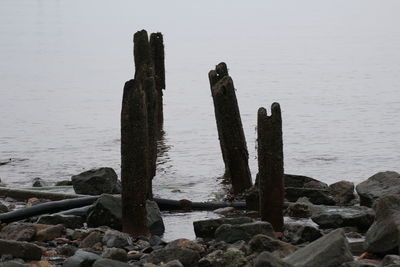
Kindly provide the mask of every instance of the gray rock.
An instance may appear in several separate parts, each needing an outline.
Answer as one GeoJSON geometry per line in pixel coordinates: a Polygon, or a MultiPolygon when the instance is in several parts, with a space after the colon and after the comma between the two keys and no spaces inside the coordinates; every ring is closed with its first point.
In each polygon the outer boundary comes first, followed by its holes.
{"type": "Polygon", "coordinates": [[[64,225],[67,228],[74,229],[83,227],[83,225],[85,221],[82,217],[78,216],[70,215],[42,215],[38,220],[36,223],[41,224],[55,225],[60,224],[64,225]]]}
{"type": "Polygon", "coordinates": [[[372,224],[374,220],[375,216],[375,212],[371,209],[366,207],[360,206],[339,207],[337,206],[312,206],[312,214],[311,218],[314,222],[318,224],[320,228],[330,228],[353,227],[357,227],[359,231],[363,232],[367,231],[372,224]]]}
{"type": "Polygon", "coordinates": [[[283,261],[275,256],[269,252],[263,252],[256,258],[255,262],[254,267],[292,267],[292,265],[283,261]]]}
{"type": "Polygon", "coordinates": [[[379,266],[374,264],[358,261],[351,261],[353,262],[348,262],[341,265],[341,267],[375,267],[379,266]]]}
{"type": "Polygon", "coordinates": [[[284,179],[285,187],[307,188],[320,189],[328,189],[328,185],[327,184],[310,177],[298,175],[284,174],[284,179]]]}
{"type": "Polygon", "coordinates": [[[9,211],[8,207],[1,203],[0,204],[0,213],[5,213],[9,211]]]}
{"type": "Polygon", "coordinates": [[[90,267],[97,260],[101,259],[101,257],[97,254],[81,250],[78,250],[73,256],[66,259],[63,265],[63,267],[90,267]]]}
{"type": "Polygon", "coordinates": [[[64,244],[64,245],[57,247],[57,249],[56,249],[58,253],[59,254],[64,256],[69,257],[73,256],[78,249],[74,246],[68,244],[64,244]]]}
{"type": "Polygon", "coordinates": [[[349,261],[353,261],[353,257],[350,251],[349,244],[346,238],[342,229],[337,229],[313,242],[306,246],[298,250],[284,259],[284,261],[293,265],[296,267],[311,267],[318,266],[331,267],[335,267],[339,266],[344,263],[349,261]]]}
{"type": "Polygon", "coordinates": [[[249,223],[253,221],[251,218],[247,217],[240,217],[236,218],[221,218],[197,221],[193,221],[194,231],[197,237],[208,238],[214,238],[216,229],[223,224],[232,224],[230,225],[238,224],[249,223]]]}
{"type": "Polygon", "coordinates": [[[103,258],[125,262],[129,259],[127,257],[127,253],[124,249],[118,248],[112,247],[114,248],[105,248],[102,255],[103,258]]]}
{"type": "Polygon", "coordinates": [[[284,239],[285,241],[295,245],[313,241],[316,240],[322,236],[322,234],[320,230],[315,227],[311,225],[300,223],[295,222],[291,223],[285,223],[284,226],[284,239]]]}
{"type": "Polygon", "coordinates": [[[330,196],[329,191],[325,189],[309,188],[304,188],[286,187],[285,190],[285,197],[288,201],[293,202],[297,201],[299,198],[303,197],[307,197],[313,204],[320,205],[334,205],[335,203],[334,199],[330,196]]]}
{"type": "Polygon", "coordinates": [[[32,187],[44,187],[48,185],[44,180],[39,177],[37,177],[33,179],[32,182],[32,187]]]}
{"type": "Polygon", "coordinates": [[[308,205],[303,203],[290,203],[288,207],[286,212],[288,216],[296,218],[307,218],[311,217],[311,212],[308,205]]]}
{"type": "Polygon", "coordinates": [[[376,253],[382,253],[387,254],[397,249],[399,244],[400,224],[400,195],[389,195],[377,199],[374,208],[376,212],[376,217],[374,222],[367,232],[366,235],[364,245],[364,249],[369,252],[376,253]]]}
{"type": "Polygon", "coordinates": [[[212,252],[207,255],[199,260],[198,265],[198,267],[212,267],[216,266],[233,267],[243,267],[245,266],[247,261],[246,260],[245,255],[242,251],[235,248],[228,248],[226,251],[218,250],[212,252]]]}
{"type": "MultiPolygon", "coordinates": [[[[88,211],[87,216],[87,223],[89,227],[108,226],[114,229],[118,230],[122,230],[122,207],[121,198],[117,196],[113,196],[108,194],[103,194],[94,204],[88,211]]],[[[161,213],[156,202],[147,200],[146,202],[147,218],[147,223],[151,233],[155,235],[161,235],[165,229],[161,214],[161,213]]]]}
{"type": "Polygon", "coordinates": [[[7,261],[9,262],[4,262],[4,263],[0,265],[2,267],[27,267],[31,266],[28,264],[24,264],[17,261],[7,261]]]}
{"type": "Polygon", "coordinates": [[[356,190],[360,197],[360,205],[371,207],[373,203],[377,198],[388,195],[396,194],[400,194],[400,174],[396,172],[390,171],[380,172],[372,176],[365,181],[361,183],[356,186],[356,190]]]}
{"type": "Polygon", "coordinates": [[[0,238],[0,255],[5,255],[7,254],[11,255],[16,258],[20,258],[26,260],[40,260],[42,255],[42,250],[37,246],[33,244],[25,242],[22,242],[10,240],[1,240],[0,238]]]}
{"type": "Polygon", "coordinates": [[[188,267],[197,266],[197,262],[198,262],[200,258],[199,253],[196,252],[190,249],[184,248],[164,248],[152,252],[148,255],[143,258],[144,261],[156,264],[158,264],[162,262],[169,262],[173,260],[179,260],[182,264],[183,266],[188,267]]]}
{"type": "Polygon", "coordinates": [[[35,235],[36,234],[36,230],[33,224],[29,223],[23,223],[16,222],[9,224],[0,230],[0,239],[10,240],[21,241],[31,241],[35,235]]]}
{"type": "Polygon", "coordinates": [[[396,265],[400,266],[400,256],[398,255],[386,255],[383,259],[381,265],[381,266],[396,265]]]}
{"type": "Polygon", "coordinates": [[[356,197],[354,193],[354,184],[350,182],[346,181],[339,181],[329,186],[329,191],[331,195],[334,199],[337,205],[352,205],[356,197]]]}
{"type": "Polygon", "coordinates": [[[79,174],[71,177],[72,183],[74,189],[77,194],[94,195],[99,195],[105,193],[116,194],[120,193],[117,175],[112,168],[105,167],[103,168],[93,169],[79,174]]]}
{"type": "Polygon", "coordinates": [[[233,243],[240,240],[248,241],[254,236],[258,234],[263,234],[275,238],[275,233],[270,223],[266,222],[251,222],[253,223],[248,223],[237,225],[224,224],[218,227],[215,232],[215,236],[216,240],[220,241],[224,241],[228,243],[233,243]]]}
{"type": "Polygon", "coordinates": [[[165,264],[163,264],[159,267],[183,267],[182,263],[178,260],[175,260],[171,261],[165,264]]]}
{"type": "Polygon", "coordinates": [[[270,237],[265,235],[256,235],[250,240],[249,244],[251,251],[252,252],[261,253],[259,252],[267,251],[273,253],[273,255],[278,257],[281,258],[285,257],[292,253],[298,249],[297,247],[279,240],[270,237]]]}
{"type": "Polygon", "coordinates": [[[129,234],[114,230],[107,230],[103,237],[102,243],[103,242],[108,248],[114,247],[119,248],[123,248],[130,245],[133,245],[133,240],[131,236],[129,234]]]}
{"type": "Polygon", "coordinates": [[[60,237],[65,230],[65,228],[63,225],[59,224],[57,225],[50,225],[50,226],[36,232],[35,239],[35,240],[44,242],[52,240],[56,238],[60,237]]]}
{"type": "Polygon", "coordinates": [[[120,261],[108,259],[97,259],[92,266],[93,267],[131,267],[133,266],[126,263],[120,261]]]}

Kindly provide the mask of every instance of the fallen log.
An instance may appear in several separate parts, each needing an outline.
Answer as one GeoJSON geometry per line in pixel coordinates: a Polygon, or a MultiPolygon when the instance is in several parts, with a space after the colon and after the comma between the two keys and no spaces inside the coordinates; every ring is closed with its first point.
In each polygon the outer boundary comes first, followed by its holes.
{"type": "Polygon", "coordinates": [[[49,192],[45,192],[34,190],[26,190],[20,189],[6,188],[0,187],[0,197],[8,197],[13,198],[19,200],[26,200],[34,197],[43,199],[56,200],[72,199],[75,198],[85,197],[85,195],[73,194],[68,194],[49,192]]]}

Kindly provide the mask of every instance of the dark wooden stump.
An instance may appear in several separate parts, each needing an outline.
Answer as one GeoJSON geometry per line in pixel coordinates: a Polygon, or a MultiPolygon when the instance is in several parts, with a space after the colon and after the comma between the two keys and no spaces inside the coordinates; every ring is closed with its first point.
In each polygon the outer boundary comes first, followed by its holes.
{"type": "Polygon", "coordinates": [[[244,133],[234,87],[232,79],[228,74],[227,68],[225,63],[221,63],[215,67],[217,68],[209,72],[209,77],[214,105],[215,114],[219,139],[222,153],[225,164],[225,175],[229,175],[231,181],[234,194],[238,194],[251,187],[252,184],[250,170],[248,164],[248,152],[244,133]]]}
{"type": "Polygon", "coordinates": [[[135,80],[138,73],[143,67],[143,65],[151,66],[152,64],[151,54],[149,41],[147,31],[143,30],[142,30],[135,33],[133,38],[134,48],[134,52],[135,74],[135,80]]]}
{"type": "Polygon", "coordinates": [[[149,230],[147,226],[147,222],[146,201],[148,193],[148,161],[148,130],[147,111],[145,94],[140,85],[136,80],[130,80],[125,84],[123,96],[121,116],[121,156],[122,204],[122,217],[123,231],[130,234],[135,237],[142,236],[149,236],[149,230]]]}
{"type": "Polygon", "coordinates": [[[261,107],[258,111],[258,124],[257,128],[258,142],[258,154],[260,205],[260,212],[261,220],[270,222],[276,232],[283,232],[283,215],[284,193],[284,177],[283,152],[282,129],[281,109],[278,103],[273,103],[271,107],[271,116],[267,116],[267,110],[261,107]]]}
{"type": "Polygon", "coordinates": [[[158,123],[161,132],[164,119],[163,112],[163,94],[162,90],[164,90],[166,86],[165,85],[165,61],[164,48],[163,37],[162,33],[152,33],[150,36],[150,48],[152,61],[154,66],[155,78],[155,86],[158,94],[157,98],[158,114],[158,123]]]}

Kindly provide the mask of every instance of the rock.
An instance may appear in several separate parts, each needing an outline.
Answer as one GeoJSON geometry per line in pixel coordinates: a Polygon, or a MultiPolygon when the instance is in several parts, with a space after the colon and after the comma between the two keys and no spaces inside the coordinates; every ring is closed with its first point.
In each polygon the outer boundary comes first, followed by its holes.
{"type": "Polygon", "coordinates": [[[24,264],[17,261],[9,261],[4,263],[0,266],[5,267],[28,267],[31,265],[27,264],[24,264]]]}
{"type": "Polygon", "coordinates": [[[338,205],[349,205],[353,204],[352,202],[354,201],[356,197],[354,193],[354,184],[350,182],[346,181],[339,181],[329,186],[329,190],[330,194],[338,205]]]}
{"type": "Polygon", "coordinates": [[[37,177],[33,179],[32,182],[32,187],[44,187],[48,185],[44,180],[39,177],[37,177]]]}
{"type": "MultiPolygon", "coordinates": [[[[122,213],[121,198],[107,194],[103,194],[94,204],[88,211],[87,220],[88,227],[108,226],[114,229],[118,230],[122,230],[122,213]]],[[[161,235],[164,231],[165,227],[161,215],[161,213],[156,202],[147,200],[146,202],[147,218],[147,223],[151,233],[154,235],[161,235]]]]}
{"type": "Polygon", "coordinates": [[[286,210],[288,216],[296,218],[307,218],[311,217],[311,212],[308,205],[307,205],[303,203],[290,203],[288,208],[287,211],[286,210]]]}
{"type": "Polygon", "coordinates": [[[70,215],[59,215],[55,214],[53,215],[42,215],[38,220],[36,223],[42,224],[53,225],[61,224],[65,226],[67,228],[74,229],[83,227],[83,225],[85,221],[82,217],[78,216],[70,215]]]}
{"type": "Polygon", "coordinates": [[[320,228],[331,228],[352,227],[357,227],[359,231],[365,232],[372,224],[374,220],[375,216],[375,212],[371,209],[366,207],[358,206],[343,207],[333,206],[313,206],[311,219],[318,224],[320,228]]]}
{"type": "Polygon", "coordinates": [[[125,262],[128,260],[127,253],[124,249],[113,247],[115,248],[105,248],[102,255],[103,258],[125,262]]]}
{"type": "Polygon", "coordinates": [[[120,261],[108,259],[97,259],[92,266],[93,267],[131,267],[133,266],[126,263],[120,261]]]}
{"type": "Polygon", "coordinates": [[[285,173],[284,178],[285,187],[305,188],[322,189],[327,189],[328,185],[313,178],[305,176],[297,175],[286,174],[285,173]]]}
{"type": "Polygon", "coordinates": [[[172,241],[165,246],[165,248],[186,248],[194,250],[198,252],[199,253],[203,253],[205,252],[205,248],[202,246],[190,240],[183,238],[179,239],[177,239],[173,241],[172,241]]]}
{"type": "Polygon", "coordinates": [[[33,244],[25,242],[22,242],[10,240],[1,240],[0,238],[0,255],[5,255],[7,254],[11,255],[16,258],[20,258],[26,260],[40,260],[42,255],[42,250],[37,246],[33,244]]]}
{"type": "Polygon", "coordinates": [[[60,224],[56,225],[52,225],[42,230],[36,232],[35,240],[40,241],[49,241],[61,236],[65,229],[65,228],[63,225],[60,224]]]}
{"type": "Polygon", "coordinates": [[[254,267],[292,267],[292,265],[287,263],[276,257],[272,254],[269,252],[263,252],[256,258],[255,262],[254,267]]]}
{"type": "Polygon", "coordinates": [[[224,241],[228,243],[233,243],[239,240],[249,241],[253,236],[259,234],[263,234],[275,238],[275,233],[270,223],[266,222],[254,222],[248,223],[238,225],[224,224],[218,227],[215,233],[216,240],[220,241],[224,241]]]}
{"type": "Polygon", "coordinates": [[[341,267],[378,267],[378,265],[373,264],[360,261],[354,261],[350,262],[347,262],[342,264],[341,267]]]}
{"type": "Polygon", "coordinates": [[[94,231],[87,236],[83,239],[79,246],[81,248],[90,248],[94,246],[96,244],[103,241],[103,236],[100,232],[94,231]]]}
{"type": "Polygon", "coordinates": [[[286,187],[285,190],[285,197],[288,201],[293,202],[297,201],[299,198],[303,197],[307,197],[313,204],[320,205],[334,205],[335,203],[334,199],[329,195],[329,191],[325,189],[305,188],[286,187]]]}
{"type": "Polygon", "coordinates": [[[223,218],[204,220],[198,221],[194,221],[193,224],[196,237],[209,238],[214,238],[216,229],[223,224],[232,224],[230,225],[238,224],[249,223],[253,221],[251,218],[247,217],[240,217],[236,218],[223,218]]]}
{"type": "Polygon", "coordinates": [[[398,255],[386,255],[383,259],[381,265],[382,266],[396,265],[400,266],[400,256],[398,255]]]}
{"type": "Polygon", "coordinates": [[[365,181],[361,183],[356,186],[356,190],[360,197],[360,205],[371,207],[373,203],[377,198],[388,195],[396,194],[400,194],[400,174],[396,172],[390,171],[380,172],[372,176],[365,181]]]}
{"type": "Polygon", "coordinates": [[[183,267],[182,263],[178,260],[175,260],[171,261],[165,264],[163,264],[159,267],[183,267]]]}
{"type": "Polygon", "coordinates": [[[399,241],[400,227],[400,195],[388,195],[380,198],[376,200],[374,207],[376,214],[375,221],[369,229],[366,234],[364,245],[365,250],[372,253],[387,254],[392,252],[398,248],[399,241]]]}
{"type": "Polygon", "coordinates": [[[9,224],[0,230],[0,239],[10,240],[21,241],[31,241],[35,235],[36,234],[36,230],[32,223],[23,223],[16,222],[9,224]]]}
{"type": "Polygon", "coordinates": [[[131,236],[129,234],[120,232],[115,230],[107,230],[103,237],[103,243],[108,247],[124,248],[125,247],[133,244],[133,240],[131,236]]]}
{"type": "Polygon", "coordinates": [[[313,241],[316,240],[322,236],[322,234],[320,230],[315,227],[311,225],[300,223],[295,222],[293,223],[285,223],[284,226],[284,239],[285,241],[295,245],[313,241]]]}
{"type": "Polygon", "coordinates": [[[148,255],[144,257],[144,261],[156,264],[158,264],[162,262],[168,262],[174,260],[179,260],[182,264],[183,266],[188,267],[197,266],[197,262],[198,262],[200,258],[199,253],[196,252],[190,249],[184,248],[164,248],[152,252],[148,255]]]}
{"type": "Polygon", "coordinates": [[[105,167],[105,168],[92,169],[71,177],[72,183],[74,189],[77,194],[94,195],[99,195],[104,193],[115,194],[120,193],[117,175],[112,168],[105,167]]]}
{"type": "Polygon", "coordinates": [[[70,257],[74,255],[78,249],[74,246],[68,244],[64,244],[64,245],[58,247],[57,250],[58,254],[68,257],[70,257]]]}
{"type": "Polygon", "coordinates": [[[250,240],[249,245],[252,253],[258,252],[259,253],[265,251],[271,252],[274,256],[281,258],[285,257],[292,253],[298,249],[297,247],[287,243],[281,241],[270,237],[265,235],[256,235],[250,240]]]}
{"type": "Polygon", "coordinates": [[[71,180],[61,180],[63,181],[56,182],[55,186],[71,186],[73,185],[71,180]]]}
{"type": "Polygon", "coordinates": [[[245,254],[241,251],[237,249],[233,248],[228,248],[225,252],[221,250],[217,250],[210,253],[204,257],[200,259],[197,266],[200,267],[212,267],[217,266],[232,267],[236,267],[245,266],[246,262],[245,254]]]}
{"type": "Polygon", "coordinates": [[[73,256],[66,259],[63,265],[63,267],[90,267],[97,260],[101,259],[101,257],[97,254],[81,250],[78,250],[73,256]]]}
{"type": "Polygon", "coordinates": [[[0,204],[0,214],[3,213],[5,213],[9,211],[8,207],[1,203],[0,204]]]}
{"type": "Polygon", "coordinates": [[[305,247],[301,248],[283,260],[297,267],[309,267],[318,266],[331,267],[335,267],[339,266],[344,263],[353,260],[353,257],[350,251],[349,244],[344,234],[343,229],[337,229],[311,243],[305,247]]]}

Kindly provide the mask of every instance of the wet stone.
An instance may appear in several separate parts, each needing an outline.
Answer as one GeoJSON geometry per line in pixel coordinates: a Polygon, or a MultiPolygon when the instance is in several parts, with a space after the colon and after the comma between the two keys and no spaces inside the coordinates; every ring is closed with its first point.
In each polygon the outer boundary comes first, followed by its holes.
{"type": "Polygon", "coordinates": [[[22,223],[17,222],[9,224],[0,230],[0,239],[10,240],[21,241],[31,241],[35,235],[36,234],[36,230],[33,224],[27,223],[22,223]]]}
{"type": "Polygon", "coordinates": [[[118,248],[105,248],[102,254],[102,257],[105,258],[109,259],[114,260],[125,262],[128,260],[127,253],[124,249],[118,248]]]}
{"type": "Polygon", "coordinates": [[[224,241],[228,243],[233,243],[239,240],[242,240],[246,241],[250,240],[253,236],[259,234],[263,234],[275,238],[275,233],[270,223],[266,222],[251,222],[253,223],[248,223],[237,225],[224,224],[219,227],[215,232],[216,240],[220,241],[224,241]]]}
{"type": "Polygon", "coordinates": [[[214,238],[216,229],[223,224],[228,224],[232,225],[237,224],[249,223],[253,221],[251,218],[247,217],[240,217],[236,218],[227,218],[211,219],[207,220],[195,221],[193,222],[194,228],[195,233],[197,237],[208,238],[214,238]]]}

